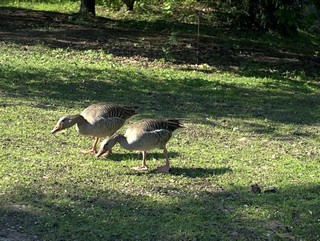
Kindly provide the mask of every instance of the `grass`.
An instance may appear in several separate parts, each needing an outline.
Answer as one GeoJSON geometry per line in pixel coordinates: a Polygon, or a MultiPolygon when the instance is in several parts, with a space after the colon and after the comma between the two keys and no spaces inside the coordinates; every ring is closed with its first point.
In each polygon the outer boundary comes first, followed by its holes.
{"type": "MultiPolygon", "coordinates": [[[[260,70],[266,66],[249,59],[236,71],[210,65],[196,66],[165,63],[160,59],[143,59],[139,62],[135,57],[118,55],[110,49],[53,45],[52,39],[26,42],[4,36],[0,38],[0,197],[0,237],[24,240],[261,240],[318,240],[320,236],[319,135],[319,115],[320,87],[317,72],[309,72],[302,66],[290,65],[282,62],[272,63],[276,71],[268,74],[260,70]],[[73,128],[54,136],[50,132],[57,120],[66,113],[78,113],[90,103],[108,101],[140,106],[141,114],[132,118],[130,122],[147,117],[175,117],[183,119],[186,127],[169,142],[168,149],[172,167],[169,174],[157,174],[152,171],[164,161],[160,150],[150,152],[148,162],[151,171],[143,173],[132,172],[129,168],[141,162],[139,155],[116,147],[112,157],[101,159],[79,153],[80,149],[90,147],[92,139],[78,135],[73,128]],[[256,183],[263,189],[261,194],[252,193],[251,186],[256,183]],[[273,187],[277,192],[263,192],[273,187]]],[[[47,31],[54,27],[31,25],[25,28],[47,31]]],[[[310,56],[313,52],[307,49],[299,54],[310,56]]],[[[264,43],[258,42],[256,48],[265,49],[264,43]]],[[[291,45],[284,50],[293,51],[291,45]]],[[[57,36],[56,40],[64,40],[57,36]]]]}
{"type": "Polygon", "coordinates": [[[76,2],[64,1],[63,3],[58,1],[46,2],[41,1],[37,2],[31,1],[19,1],[21,0],[14,1],[8,0],[4,0],[2,5],[9,7],[16,7],[35,10],[43,10],[57,12],[69,13],[67,14],[73,13],[79,11],[80,6],[80,2],[76,2]]]}

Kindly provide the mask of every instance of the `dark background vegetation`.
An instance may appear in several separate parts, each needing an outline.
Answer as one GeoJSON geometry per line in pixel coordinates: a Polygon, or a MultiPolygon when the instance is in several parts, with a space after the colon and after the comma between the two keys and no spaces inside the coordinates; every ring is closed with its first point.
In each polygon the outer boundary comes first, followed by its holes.
{"type": "Polygon", "coordinates": [[[242,0],[238,1],[234,0],[229,1],[215,0],[192,0],[178,1],[174,0],[158,1],[146,1],[142,0],[138,1],[132,0],[81,0],[81,12],[88,12],[95,14],[94,3],[107,6],[114,9],[119,9],[124,3],[130,11],[134,10],[135,5],[138,10],[151,11],[156,11],[158,13],[173,17],[179,12],[178,16],[183,16],[184,21],[194,19],[198,16],[205,15],[204,18],[211,25],[218,22],[243,29],[252,29],[265,31],[270,30],[276,31],[282,34],[288,35],[292,35],[296,33],[298,28],[302,28],[306,29],[319,31],[319,15],[320,6],[319,1],[315,0],[242,0]]]}

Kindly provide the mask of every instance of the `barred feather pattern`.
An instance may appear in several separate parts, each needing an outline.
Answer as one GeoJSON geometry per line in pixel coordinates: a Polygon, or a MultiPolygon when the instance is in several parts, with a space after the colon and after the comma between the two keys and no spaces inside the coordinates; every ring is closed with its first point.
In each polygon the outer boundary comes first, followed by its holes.
{"type": "Polygon", "coordinates": [[[124,136],[119,134],[113,136],[108,140],[103,143],[101,148],[106,149],[104,150],[111,149],[116,143],[120,143],[123,148],[130,150],[136,150],[145,151],[157,148],[164,149],[167,143],[172,136],[172,132],[179,128],[183,128],[183,127],[179,120],[174,119],[168,120],[164,120],[144,119],[133,124],[128,127],[124,136]]]}
{"type": "Polygon", "coordinates": [[[183,127],[181,123],[178,119],[169,119],[165,120],[149,119],[145,119],[131,125],[130,128],[131,129],[135,129],[139,131],[153,131],[163,129],[167,130],[171,132],[175,131],[176,129],[181,128],[183,127]]]}
{"type": "Polygon", "coordinates": [[[86,108],[81,114],[87,122],[83,123],[77,123],[77,129],[79,133],[85,135],[89,135],[97,137],[104,137],[113,135],[115,132],[123,126],[126,120],[137,113],[136,111],[137,107],[124,106],[111,103],[101,103],[97,104],[94,104],[86,108]]]}
{"type": "Polygon", "coordinates": [[[89,122],[93,122],[97,119],[102,117],[103,118],[112,118],[117,117],[126,120],[137,113],[137,107],[133,107],[124,105],[119,105],[111,103],[96,103],[98,104],[93,104],[88,107],[82,111],[81,115],[89,122]]]}

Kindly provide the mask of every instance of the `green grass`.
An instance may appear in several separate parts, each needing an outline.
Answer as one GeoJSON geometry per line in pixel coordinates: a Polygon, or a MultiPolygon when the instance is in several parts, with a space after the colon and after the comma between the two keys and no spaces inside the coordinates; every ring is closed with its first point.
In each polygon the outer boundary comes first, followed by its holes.
{"type": "Polygon", "coordinates": [[[2,4],[0,2],[0,5],[2,5],[9,7],[16,7],[35,10],[41,10],[57,12],[69,13],[74,13],[79,11],[80,7],[80,0],[79,2],[75,2],[65,1],[63,3],[60,1],[45,2],[43,1],[36,2],[32,1],[18,1],[20,0],[15,1],[7,0],[3,0],[2,4]]]}
{"type": "Polygon", "coordinates": [[[22,42],[0,41],[0,237],[18,236],[25,240],[246,240],[319,240],[320,236],[320,184],[319,117],[320,87],[317,76],[292,72],[264,75],[258,74],[261,66],[250,64],[241,71],[190,69],[156,60],[148,65],[120,57],[103,50],[53,47],[45,43],[26,44],[22,42]],[[61,116],[67,113],[78,113],[92,102],[109,101],[140,106],[140,113],[128,122],[147,117],[175,117],[184,119],[185,128],[171,139],[168,148],[172,167],[169,174],[157,174],[152,171],[164,161],[160,150],[153,150],[148,157],[150,171],[143,173],[132,172],[129,168],[140,163],[140,155],[115,147],[113,157],[98,159],[94,156],[80,154],[79,150],[90,147],[92,139],[78,135],[73,128],[57,135],[51,135],[50,131],[61,116]],[[259,183],[263,191],[275,186],[277,193],[252,193],[250,186],[259,183]]]}

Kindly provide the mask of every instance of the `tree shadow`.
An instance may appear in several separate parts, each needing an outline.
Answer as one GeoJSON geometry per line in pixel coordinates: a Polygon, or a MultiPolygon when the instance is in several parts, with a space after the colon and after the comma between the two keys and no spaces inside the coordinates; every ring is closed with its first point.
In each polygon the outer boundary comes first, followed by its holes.
{"type": "MultiPolygon", "coordinates": [[[[274,193],[253,194],[249,188],[237,186],[227,190],[222,187],[213,187],[209,189],[211,185],[196,189],[192,187],[178,187],[160,183],[156,186],[146,186],[143,193],[138,195],[107,189],[102,190],[96,189],[77,188],[77,190],[65,189],[63,193],[52,195],[43,193],[39,190],[30,190],[31,187],[16,187],[14,191],[6,200],[16,200],[15,204],[1,206],[0,213],[3,214],[0,223],[9,224],[11,232],[18,232],[29,240],[87,240],[89,236],[91,240],[219,240],[265,240],[271,238],[277,240],[317,240],[320,235],[320,228],[318,220],[314,218],[320,215],[318,207],[318,199],[319,185],[310,184],[289,186],[274,193]],[[12,206],[24,207],[23,209],[13,213],[12,206]],[[37,215],[30,214],[30,210],[39,210],[37,215]],[[162,200],[175,200],[170,202],[162,200]]],[[[9,237],[9,231],[1,233],[5,237],[9,237]]]]}
{"type": "MultiPolygon", "coordinates": [[[[83,108],[93,102],[116,102],[136,105],[140,106],[140,113],[144,116],[149,116],[185,118],[196,118],[199,122],[208,124],[207,117],[222,118],[232,116],[245,119],[249,117],[261,119],[269,119],[281,123],[312,124],[317,122],[318,113],[317,108],[320,96],[313,91],[320,89],[319,85],[315,83],[304,84],[299,81],[284,79],[280,81],[274,81],[270,84],[266,83],[266,88],[252,88],[222,81],[210,81],[204,78],[185,78],[181,79],[177,77],[172,81],[170,86],[158,84],[159,80],[157,76],[148,76],[141,71],[129,71],[117,69],[111,69],[99,70],[88,68],[80,70],[82,75],[73,75],[76,69],[55,69],[55,73],[49,72],[45,69],[34,69],[29,72],[23,69],[11,71],[9,66],[0,69],[0,76],[5,76],[0,83],[2,93],[13,98],[37,99],[33,106],[37,108],[54,108],[52,103],[71,107],[79,105],[83,108]],[[106,73],[114,78],[112,80],[104,81],[106,73]],[[67,81],[63,78],[72,75],[67,81]],[[62,79],[57,78],[56,73],[60,75],[62,79]],[[29,79],[35,80],[30,83],[29,79]]],[[[260,132],[272,132],[272,128],[265,126],[247,126],[260,132]]]]}
{"type": "Polygon", "coordinates": [[[115,56],[136,58],[136,56],[142,57],[151,60],[169,59],[173,64],[194,65],[199,57],[199,62],[213,67],[214,71],[219,70],[234,72],[246,76],[281,78],[285,73],[290,72],[294,73],[298,76],[302,74],[311,78],[320,77],[320,63],[319,58],[313,56],[317,48],[316,44],[299,43],[307,48],[291,49],[285,52],[281,47],[277,47],[272,39],[267,41],[252,39],[252,35],[234,31],[226,31],[225,29],[213,28],[209,26],[203,26],[199,46],[197,46],[196,33],[197,26],[193,24],[186,24],[161,21],[152,22],[129,20],[113,20],[101,17],[94,17],[86,19],[78,19],[77,15],[14,8],[0,7],[0,27],[3,31],[0,40],[23,45],[31,45],[42,44],[51,48],[68,48],[82,50],[95,49],[102,50],[115,56]],[[197,48],[200,52],[197,57],[197,48]]]}
{"type": "MultiPolygon", "coordinates": [[[[204,76],[199,78],[170,76],[171,80],[167,80],[168,85],[160,85],[160,77],[153,75],[147,75],[144,71],[107,68],[103,70],[98,70],[94,68],[53,68],[50,72],[45,68],[31,69],[23,66],[14,69],[9,63],[3,63],[0,69],[0,76],[3,76],[0,85],[2,95],[8,96],[12,99],[18,98],[30,99],[34,108],[54,109],[58,105],[72,108],[76,106],[84,108],[93,102],[116,102],[141,106],[139,118],[148,117],[168,117],[185,118],[197,122],[211,125],[220,123],[213,123],[207,117],[222,119],[228,117],[233,117],[243,119],[253,118],[262,119],[269,119],[279,123],[298,124],[313,124],[317,122],[318,116],[318,104],[320,96],[317,92],[320,88],[317,82],[307,82],[291,79],[278,73],[272,74],[272,81],[265,81],[265,88],[254,88],[225,81],[223,76],[219,79],[212,81],[204,76]]],[[[1,29],[5,23],[9,24],[2,28],[9,33],[0,36],[0,40],[7,42],[14,42],[22,44],[34,45],[32,36],[52,48],[66,48],[101,49],[104,45],[90,39],[96,31],[102,33],[99,28],[88,28],[80,24],[69,23],[67,19],[71,15],[30,10],[1,8],[0,15],[4,22],[0,21],[1,29]],[[53,24],[51,28],[44,28],[44,38],[34,33],[30,35],[27,31],[34,31],[43,27],[37,25],[41,23],[46,24],[53,24]],[[64,46],[60,46],[61,38],[65,39],[70,38],[70,43],[64,46]],[[51,14],[57,14],[56,20],[48,21],[42,18],[52,18],[51,14]],[[54,30],[64,34],[59,35],[49,32],[54,30]],[[82,47],[77,45],[87,43],[82,47]],[[89,44],[98,44],[95,47],[89,44]],[[49,38],[53,38],[53,44],[49,38]]],[[[109,33],[103,32],[109,38],[114,38],[115,42],[131,40],[127,43],[131,46],[135,38],[139,38],[144,35],[158,37],[159,33],[146,31],[132,34],[129,30],[106,28],[109,33]]],[[[142,45],[131,53],[125,44],[119,43],[123,48],[125,56],[136,55],[136,50],[142,55],[146,54],[152,60],[151,51],[159,52],[159,48],[149,50],[142,45]]],[[[254,125],[246,126],[251,130],[261,134],[272,133],[274,128],[260,124],[260,126],[254,125]]],[[[225,58],[233,58],[227,50],[221,50],[226,54],[225,58]]],[[[13,103],[2,103],[6,106],[13,103]]],[[[264,75],[257,74],[256,76],[263,77],[264,75]]],[[[158,42],[153,38],[152,43],[158,42]]],[[[205,43],[210,44],[209,40],[205,43]]]]}
{"type": "Polygon", "coordinates": [[[0,211],[0,240],[14,240],[35,241],[40,239],[36,233],[37,232],[29,231],[36,226],[40,216],[36,213],[29,210],[25,205],[21,205],[13,203],[5,206],[1,206],[0,211]]]}

